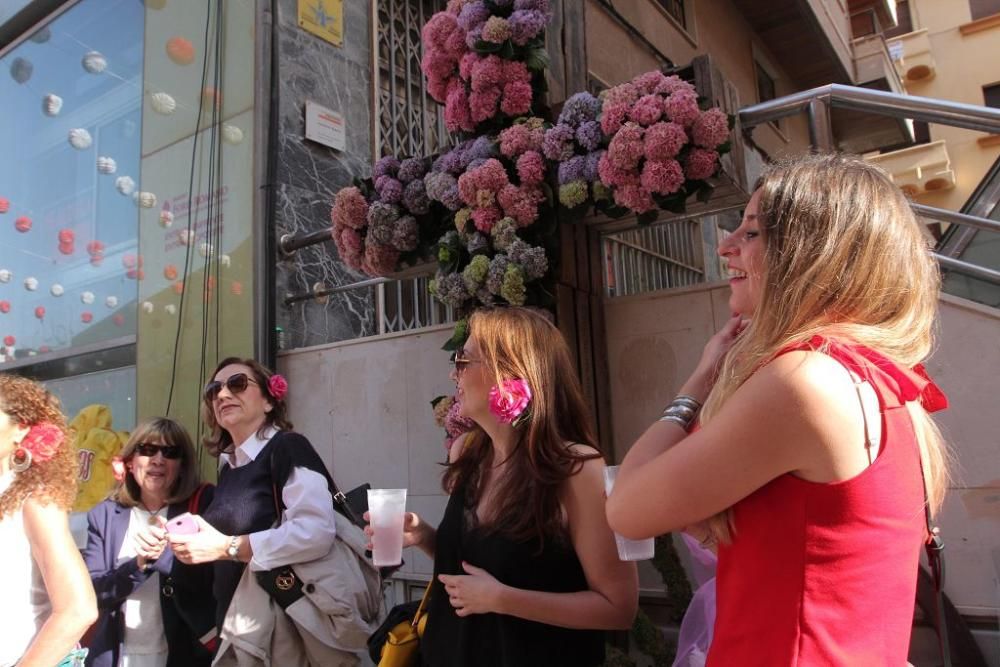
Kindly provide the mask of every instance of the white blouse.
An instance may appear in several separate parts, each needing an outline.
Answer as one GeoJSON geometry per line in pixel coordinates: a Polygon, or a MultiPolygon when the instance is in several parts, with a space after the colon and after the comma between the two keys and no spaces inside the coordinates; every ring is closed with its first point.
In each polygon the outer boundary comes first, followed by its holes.
{"type": "MultiPolygon", "coordinates": [[[[166,667],[168,651],[159,596],[160,574],[154,571],[125,601],[123,607],[125,627],[123,656],[119,667],[166,667]]],[[[136,536],[148,527],[153,514],[138,506],[132,508],[127,531],[118,555],[117,566],[137,557],[136,536]]],[[[165,507],[157,513],[165,517],[165,507]]]]}

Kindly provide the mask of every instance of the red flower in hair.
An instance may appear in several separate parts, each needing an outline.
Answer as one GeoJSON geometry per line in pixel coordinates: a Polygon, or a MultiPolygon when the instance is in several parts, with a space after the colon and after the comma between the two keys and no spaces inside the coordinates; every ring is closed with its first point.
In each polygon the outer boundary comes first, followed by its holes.
{"type": "Polygon", "coordinates": [[[284,377],[279,374],[273,374],[268,381],[268,390],[271,396],[276,400],[282,400],[287,393],[289,385],[284,377]]]}
{"type": "Polygon", "coordinates": [[[44,462],[49,460],[54,456],[65,436],[62,430],[55,425],[48,422],[44,422],[32,426],[21,443],[22,447],[31,452],[32,458],[35,462],[44,462]]]}
{"type": "Polygon", "coordinates": [[[126,472],[126,467],[123,459],[119,456],[114,456],[111,460],[111,465],[114,478],[118,483],[125,479],[126,472]]]}

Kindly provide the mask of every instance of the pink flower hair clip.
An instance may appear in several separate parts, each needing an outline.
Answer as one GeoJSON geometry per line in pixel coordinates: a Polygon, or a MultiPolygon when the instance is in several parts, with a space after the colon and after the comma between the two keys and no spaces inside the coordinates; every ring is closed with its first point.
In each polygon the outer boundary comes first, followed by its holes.
{"type": "Polygon", "coordinates": [[[54,456],[65,438],[63,430],[48,421],[33,425],[20,443],[20,447],[29,452],[33,461],[41,463],[48,461],[54,456]]]}
{"type": "Polygon", "coordinates": [[[124,460],[119,456],[114,456],[110,461],[113,475],[116,482],[121,482],[125,479],[126,473],[126,466],[124,460]]]}
{"type": "Polygon", "coordinates": [[[508,423],[516,427],[525,421],[528,415],[528,407],[532,398],[532,392],[527,382],[522,379],[503,380],[500,387],[494,386],[489,391],[489,410],[502,423],[508,423]]]}
{"type": "Polygon", "coordinates": [[[279,401],[282,400],[287,393],[289,386],[287,381],[281,374],[273,374],[268,380],[267,384],[269,393],[274,399],[279,401]]]}

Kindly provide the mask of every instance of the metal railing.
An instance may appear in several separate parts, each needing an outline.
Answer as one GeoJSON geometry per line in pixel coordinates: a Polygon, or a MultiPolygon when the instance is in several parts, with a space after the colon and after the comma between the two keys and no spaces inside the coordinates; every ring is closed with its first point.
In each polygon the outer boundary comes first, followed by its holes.
{"type": "MultiPolygon", "coordinates": [[[[818,150],[834,150],[834,143],[830,114],[832,108],[842,108],[902,119],[909,119],[992,133],[1000,135],[1000,110],[933,98],[897,94],[876,90],[835,84],[831,84],[765,102],[745,108],[738,113],[741,126],[746,130],[760,124],[801,113],[807,114],[811,145],[818,150]]],[[[913,204],[914,211],[925,219],[975,227],[982,230],[1000,232],[1000,222],[925,205],[913,204]]],[[[943,269],[971,276],[1000,286],[1000,271],[933,253],[943,269]]]]}
{"type": "Polygon", "coordinates": [[[687,286],[705,281],[699,221],[695,219],[686,219],[652,226],[634,229],[604,237],[603,246],[607,269],[605,281],[608,297],[618,297],[671,288],[687,286]]]}

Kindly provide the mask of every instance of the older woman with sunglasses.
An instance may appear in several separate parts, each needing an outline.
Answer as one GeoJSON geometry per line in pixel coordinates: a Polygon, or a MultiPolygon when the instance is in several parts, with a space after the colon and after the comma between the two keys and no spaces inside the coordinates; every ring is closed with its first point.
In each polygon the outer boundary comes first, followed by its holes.
{"type": "Polygon", "coordinates": [[[197,458],[189,435],[181,424],[166,418],[154,418],[136,427],[121,453],[121,479],[108,500],[94,507],[88,514],[88,540],[83,554],[98,597],[99,619],[88,639],[87,667],[118,667],[209,666],[216,639],[211,568],[186,565],[176,560],[166,541],[166,522],[186,512],[202,512],[211,501],[212,487],[200,484],[197,458]]]}
{"type": "Polygon", "coordinates": [[[255,572],[314,560],[328,554],[336,537],[330,474],[307,438],[291,431],[293,425],[287,420],[285,398],[288,386],[284,379],[252,359],[227,358],[219,364],[204,391],[203,416],[211,432],[204,442],[211,453],[220,457],[219,479],[213,504],[203,515],[196,518],[201,531],[193,535],[170,535],[170,544],[179,558],[188,563],[215,562],[214,592],[217,600],[216,619],[220,628],[247,565],[255,572]]]}

